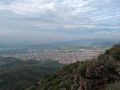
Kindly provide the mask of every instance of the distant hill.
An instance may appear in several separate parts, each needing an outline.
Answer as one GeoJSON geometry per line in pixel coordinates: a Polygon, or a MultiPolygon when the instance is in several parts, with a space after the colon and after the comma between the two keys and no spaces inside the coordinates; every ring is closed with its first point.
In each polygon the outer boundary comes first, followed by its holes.
{"type": "Polygon", "coordinates": [[[6,42],[2,43],[1,41],[0,46],[0,48],[20,48],[24,49],[35,48],[52,48],[67,47],[74,47],[85,46],[89,46],[96,47],[94,46],[99,47],[110,47],[115,44],[120,43],[120,40],[116,40],[104,39],[81,39],[79,40],[66,41],[54,42],[50,42],[45,44],[41,43],[29,42],[27,41],[23,42],[19,42],[5,43],[6,42]]]}
{"type": "Polygon", "coordinates": [[[9,58],[1,57],[0,58],[0,90],[24,90],[24,89],[29,87],[45,77],[45,76],[55,72],[60,69],[63,65],[58,63],[51,60],[45,61],[39,61],[33,60],[23,61],[18,59],[7,57],[9,58]]]}
{"type": "Polygon", "coordinates": [[[54,48],[69,47],[82,47],[80,46],[89,47],[100,47],[107,48],[112,46],[118,43],[120,43],[120,41],[119,40],[115,41],[117,40],[102,39],[82,39],[80,40],[76,40],[59,42],[55,42],[44,44],[38,44],[28,45],[27,48],[54,48]]]}
{"type": "Polygon", "coordinates": [[[39,83],[26,89],[27,90],[120,90],[120,45],[115,45],[115,46],[108,50],[103,54],[97,57],[99,58],[95,59],[94,59],[90,61],[81,62],[77,62],[69,65],[64,66],[59,72],[53,74],[46,77],[42,80],[38,82],[39,83]]]}

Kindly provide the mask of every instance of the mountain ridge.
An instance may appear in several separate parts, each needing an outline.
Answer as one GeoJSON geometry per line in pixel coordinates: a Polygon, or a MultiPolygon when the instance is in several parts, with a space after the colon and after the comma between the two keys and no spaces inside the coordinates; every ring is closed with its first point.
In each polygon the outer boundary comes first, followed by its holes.
{"type": "Polygon", "coordinates": [[[105,53],[97,57],[99,58],[95,59],[94,59],[90,61],[80,62],[81,61],[68,65],[64,66],[59,72],[54,74],[47,77],[46,77],[37,84],[36,85],[31,87],[25,90],[118,90],[120,89],[119,85],[120,77],[120,44],[114,46],[110,49],[106,50],[105,53]],[[118,85],[112,88],[110,84],[114,84],[117,80],[118,81],[118,85]],[[114,89],[117,87],[118,87],[118,89],[114,89]],[[109,88],[111,89],[108,89],[109,88]]]}

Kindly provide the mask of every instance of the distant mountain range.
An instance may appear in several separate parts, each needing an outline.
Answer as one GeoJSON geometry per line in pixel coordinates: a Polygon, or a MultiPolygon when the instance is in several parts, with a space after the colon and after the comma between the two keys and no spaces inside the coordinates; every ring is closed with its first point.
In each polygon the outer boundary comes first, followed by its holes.
{"type": "Polygon", "coordinates": [[[68,41],[58,42],[54,42],[43,44],[39,42],[37,43],[27,42],[29,41],[23,42],[9,43],[2,43],[0,44],[0,48],[52,48],[67,47],[73,47],[84,46],[88,46],[103,47],[111,47],[112,45],[120,43],[120,40],[116,40],[102,39],[82,39],[80,40],[76,40],[68,41]]]}

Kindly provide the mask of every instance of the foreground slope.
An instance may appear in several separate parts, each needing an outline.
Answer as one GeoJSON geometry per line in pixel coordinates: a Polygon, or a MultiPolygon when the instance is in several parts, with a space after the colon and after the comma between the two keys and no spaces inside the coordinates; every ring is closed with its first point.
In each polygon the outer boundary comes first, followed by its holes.
{"type": "Polygon", "coordinates": [[[10,58],[0,57],[0,90],[23,90],[28,87],[34,84],[40,80],[47,75],[51,74],[52,73],[57,71],[57,70],[63,65],[56,62],[50,60],[48,61],[39,61],[33,60],[23,61],[18,59],[12,58],[8,57],[10,58]]]}
{"type": "Polygon", "coordinates": [[[120,90],[120,82],[119,84],[120,76],[120,45],[115,45],[115,46],[108,50],[106,50],[106,52],[98,57],[97,59],[94,59],[90,61],[82,62],[78,62],[68,65],[67,65],[61,69],[58,73],[53,73],[55,74],[45,77],[44,79],[34,86],[31,87],[25,90],[105,90],[103,89],[110,90],[120,90]]]}

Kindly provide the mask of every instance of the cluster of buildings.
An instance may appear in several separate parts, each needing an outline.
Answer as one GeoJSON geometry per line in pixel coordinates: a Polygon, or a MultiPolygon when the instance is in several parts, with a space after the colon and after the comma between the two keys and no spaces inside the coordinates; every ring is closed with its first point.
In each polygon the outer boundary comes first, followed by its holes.
{"type": "Polygon", "coordinates": [[[51,60],[58,61],[60,63],[65,63],[63,64],[72,63],[78,61],[82,61],[90,59],[95,58],[101,53],[102,53],[102,51],[97,49],[30,49],[29,48],[28,53],[22,54],[13,54],[3,55],[7,57],[12,57],[24,60],[31,60],[29,59],[38,60],[51,60]]]}

